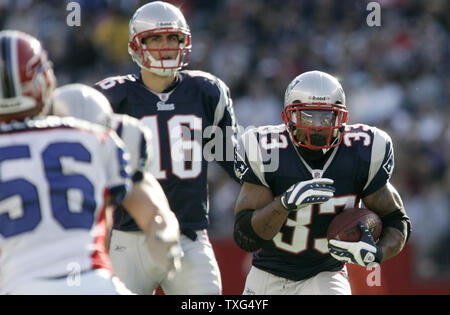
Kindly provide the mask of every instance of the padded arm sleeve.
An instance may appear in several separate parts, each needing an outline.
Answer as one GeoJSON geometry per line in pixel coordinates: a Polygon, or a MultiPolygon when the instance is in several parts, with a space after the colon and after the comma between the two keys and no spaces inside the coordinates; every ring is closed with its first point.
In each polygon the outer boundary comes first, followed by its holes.
{"type": "Polygon", "coordinates": [[[259,237],[253,229],[251,222],[252,217],[254,210],[244,210],[240,212],[236,215],[234,229],[234,239],[237,245],[242,249],[247,252],[253,252],[261,248],[263,243],[265,240],[259,237]]]}
{"type": "Polygon", "coordinates": [[[404,212],[399,209],[381,218],[383,226],[384,227],[391,227],[396,229],[403,233],[404,236],[405,234],[406,239],[405,243],[407,242],[410,236],[412,230],[411,223],[410,219],[409,218],[404,212]]]}

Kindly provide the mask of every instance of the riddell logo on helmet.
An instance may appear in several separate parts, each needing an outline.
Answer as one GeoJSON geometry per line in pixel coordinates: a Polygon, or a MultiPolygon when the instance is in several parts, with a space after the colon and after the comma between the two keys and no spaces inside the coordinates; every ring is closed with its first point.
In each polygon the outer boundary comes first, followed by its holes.
{"type": "Polygon", "coordinates": [[[172,26],[176,23],[170,22],[160,22],[159,25],[161,27],[168,26],[172,26]]]}
{"type": "Polygon", "coordinates": [[[314,96],[310,97],[311,100],[315,100],[322,101],[329,100],[330,98],[331,97],[323,96],[314,96]]]}

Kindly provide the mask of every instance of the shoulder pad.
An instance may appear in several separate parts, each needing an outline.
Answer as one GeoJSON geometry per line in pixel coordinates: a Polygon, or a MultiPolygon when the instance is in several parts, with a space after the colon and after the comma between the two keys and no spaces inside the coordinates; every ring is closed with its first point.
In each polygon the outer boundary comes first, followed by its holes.
{"type": "Polygon", "coordinates": [[[197,86],[200,88],[202,92],[211,96],[217,96],[222,93],[226,95],[229,91],[228,86],[221,80],[217,77],[207,72],[196,70],[187,70],[183,71],[186,75],[196,82],[197,86]]]}
{"type": "Polygon", "coordinates": [[[213,118],[213,125],[218,125],[223,118],[226,110],[234,117],[234,109],[233,111],[231,96],[229,88],[222,80],[211,74],[207,72],[195,70],[195,71],[188,70],[183,72],[189,77],[193,79],[196,85],[204,95],[208,96],[211,100],[210,104],[212,112],[213,118]]]}
{"type": "Polygon", "coordinates": [[[115,112],[121,102],[126,98],[127,94],[127,84],[132,82],[136,82],[135,76],[131,75],[109,77],[96,83],[94,87],[105,95],[108,99],[111,105],[115,112]]]}
{"type": "Polygon", "coordinates": [[[104,90],[107,90],[116,86],[120,86],[122,84],[126,83],[126,81],[130,81],[135,82],[136,80],[135,76],[131,74],[127,75],[117,76],[112,76],[104,79],[94,84],[104,90]]]}
{"type": "Polygon", "coordinates": [[[245,131],[239,138],[239,142],[236,151],[237,158],[247,163],[251,170],[263,185],[269,187],[264,174],[268,172],[273,172],[277,170],[279,165],[279,155],[278,149],[283,149],[288,147],[288,139],[285,133],[285,124],[282,125],[266,126],[255,128],[251,128],[245,131]]]}
{"type": "Polygon", "coordinates": [[[365,165],[368,165],[367,181],[364,187],[364,191],[370,191],[384,183],[391,177],[394,166],[394,153],[392,139],[387,133],[382,130],[375,127],[361,124],[346,126],[346,132],[344,135],[344,144],[347,146],[356,146],[361,160],[365,165]]]}
{"type": "Polygon", "coordinates": [[[186,70],[182,71],[184,72],[189,75],[189,76],[194,78],[197,77],[201,77],[209,80],[213,82],[218,79],[218,78],[210,73],[204,71],[196,70],[186,70]]]}
{"type": "Polygon", "coordinates": [[[373,134],[373,140],[371,156],[370,161],[370,165],[367,184],[363,189],[367,188],[377,174],[381,169],[385,173],[389,180],[391,176],[394,168],[394,152],[392,140],[390,136],[387,133],[380,129],[374,127],[372,128],[373,134]]]}

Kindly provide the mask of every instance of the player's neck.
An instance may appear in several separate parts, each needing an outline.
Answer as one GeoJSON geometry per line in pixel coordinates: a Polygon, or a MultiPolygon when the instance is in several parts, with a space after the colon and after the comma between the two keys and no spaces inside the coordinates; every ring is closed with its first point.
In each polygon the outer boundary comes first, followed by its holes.
{"type": "Polygon", "coordinates": [[[165,91],[174,81],[176,76],[175,74],[171,76],[165,77],[159,76],[151,72],[146,70],[142,70],[141,72],[142,80],[145,86],[152,91],[157,93],[161,93],[165,91]]]}
{"type": "Polygon", "coordinates": [[[306,161],[312,167],[317,169],[321,169],[330,155],[331,150],[329,150],[325,153],[321,150],[311,150],[307,148],[300,147],[296,147],[296,148],[299,153],[306,161]]]}

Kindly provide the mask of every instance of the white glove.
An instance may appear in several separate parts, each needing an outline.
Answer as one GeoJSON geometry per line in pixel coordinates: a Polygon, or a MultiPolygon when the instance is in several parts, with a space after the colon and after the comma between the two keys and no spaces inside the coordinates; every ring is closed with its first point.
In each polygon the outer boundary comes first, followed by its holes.
{"type": "Polygon", "coordinates": [[[361,230],[362,234],[361,240],[358,242],[348,242],[336,240],[329,240],[328,248],[331,256],[337,260],[360,265],[365,267],[375,263],[379,264],[381,262],[383,255],[381,248],[377,246],[370,232],[363,223],[359,222],[359,226],[361,230]]]}
{"type": "Polygon", "coordinates": [[[327,201],[334,196],[335,188],[331,186],[334,182],[332,179],[322,178],[317,178],[307,181],[299,182],[293,185],[281,196],[280,201],[284,208],[289,211],[295,211],[305,207],[311,204],[318,204],[323,203],[327,201]]]}

